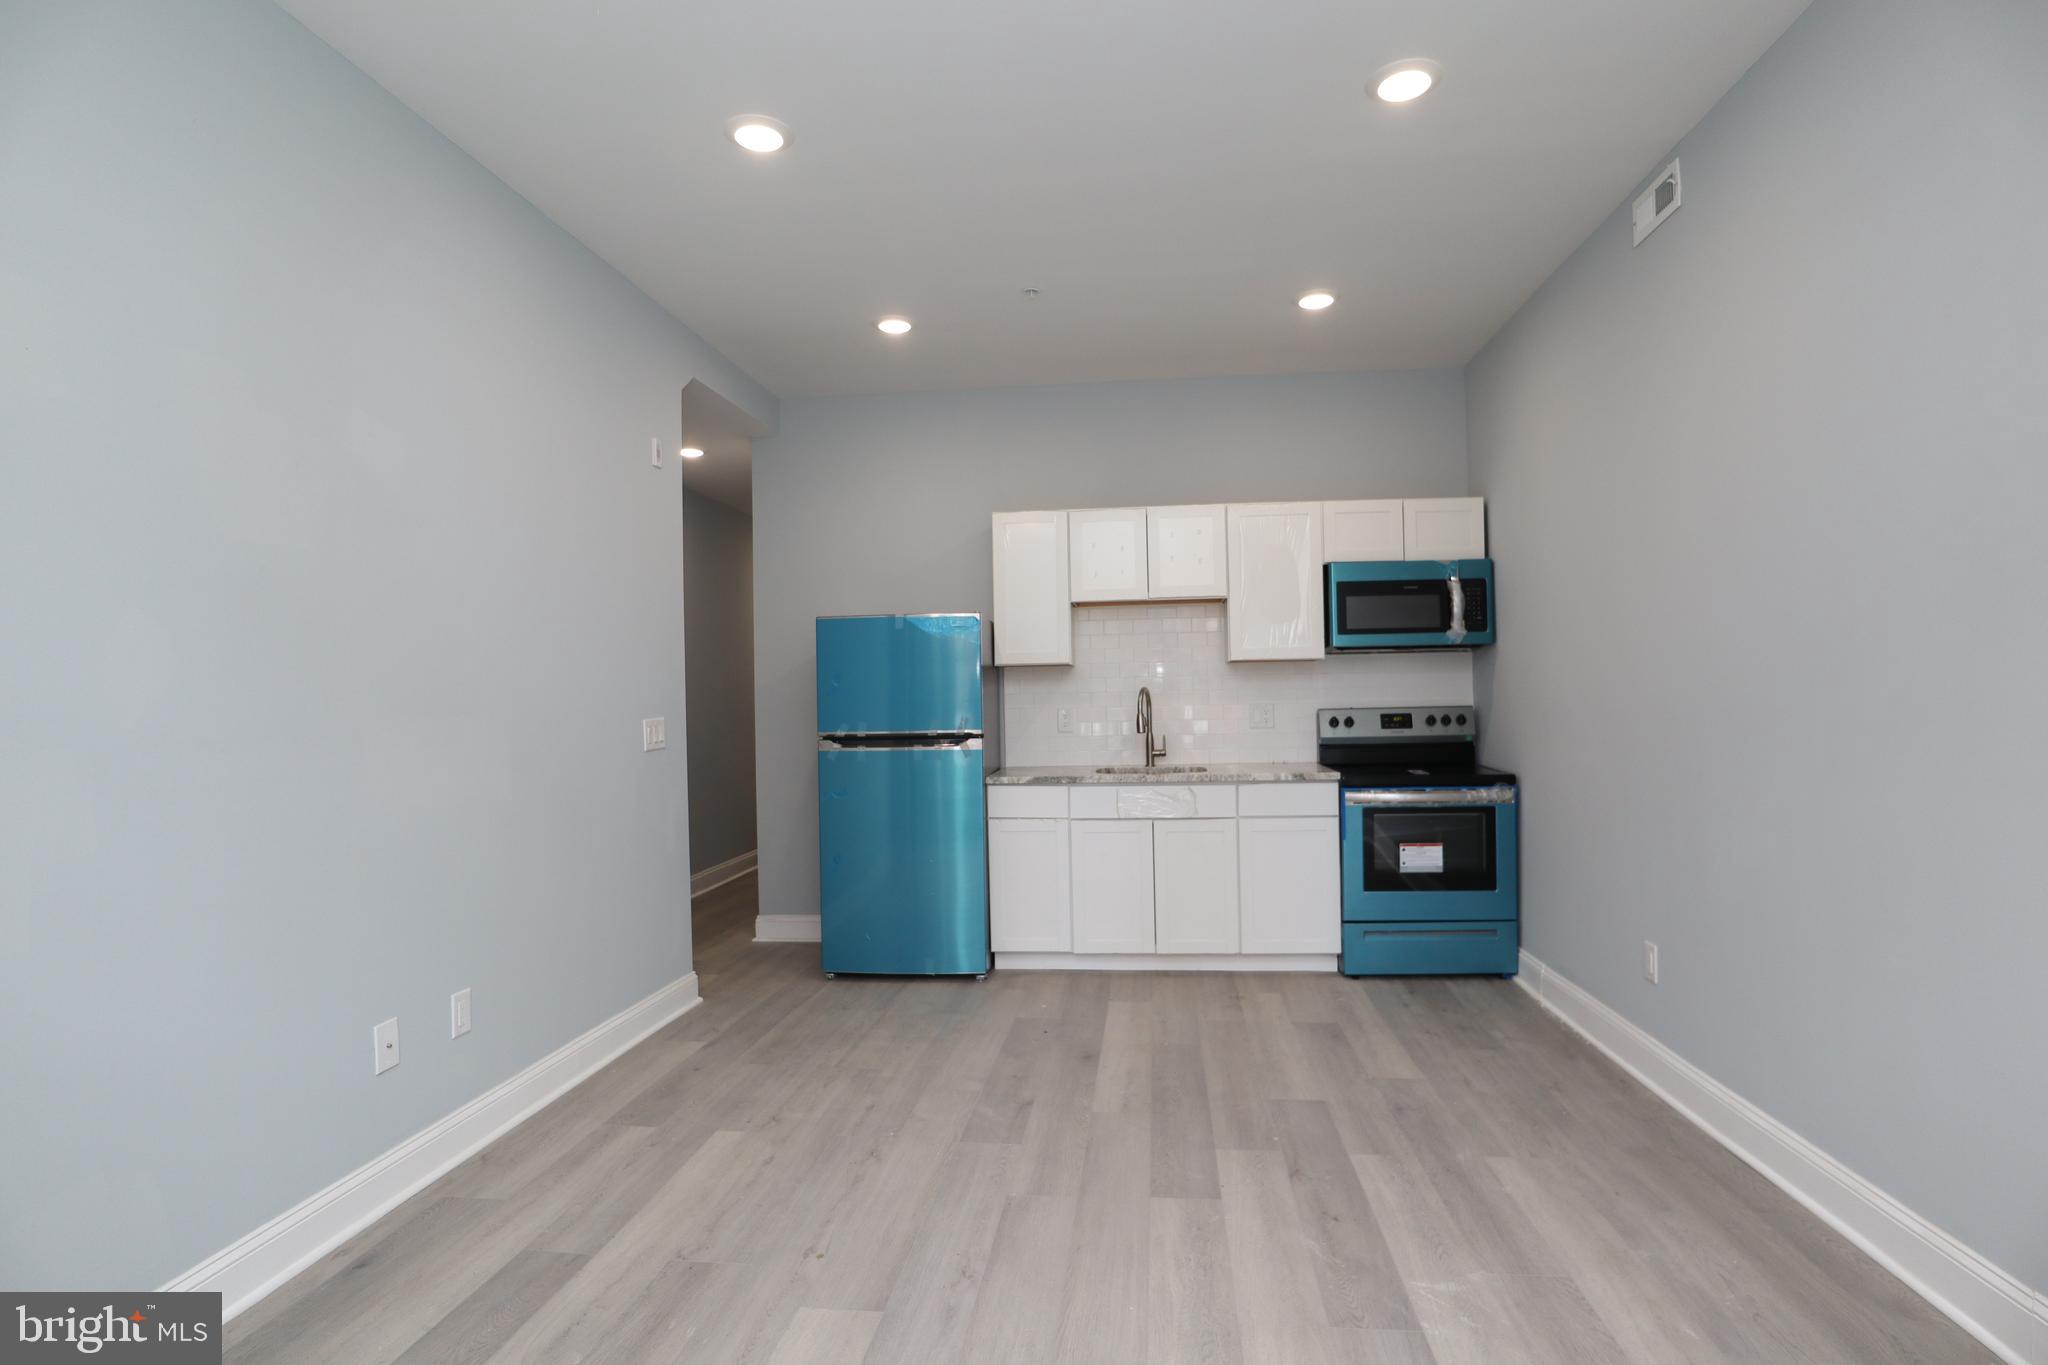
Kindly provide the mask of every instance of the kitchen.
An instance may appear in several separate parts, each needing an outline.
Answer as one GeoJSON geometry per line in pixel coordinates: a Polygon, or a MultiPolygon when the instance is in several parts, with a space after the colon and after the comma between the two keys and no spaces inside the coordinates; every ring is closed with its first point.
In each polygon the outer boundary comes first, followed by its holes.
{"type": "Polygon", "coordinates": [[[995,513],[991,520],[994,616],[834,617],[818,621],[823,964],[827,972],[972,972],[1000,969],[1334,971],[1355,975],[1517,971],[1514,776],[1477,767],[1469,651],[1494,642],[1497,617],[1482,498],[1438,498],[995,513]],[[1001,721],[990,735],[981,727],[979,661],[985,647],[1000,676],[1001,721]],[[1393,686],[1420,705],[1339,710],[1393,686]],[[991,749],[1004,757],[982,794],[967,778],[991,749]],[[941,784],[909,774],[950,762],[960,776],[941,784]],[[1104,719],[1117,695],[1136,698],[1125,719],[1104,719]],[[1263,663],[1291,664],[1296,677],[1268,679],[1263,663]],[[1051,763],[1064,752],[1095,762],[1051,763]],[[873,739],[886,719],[897,737],[873,739]]]}

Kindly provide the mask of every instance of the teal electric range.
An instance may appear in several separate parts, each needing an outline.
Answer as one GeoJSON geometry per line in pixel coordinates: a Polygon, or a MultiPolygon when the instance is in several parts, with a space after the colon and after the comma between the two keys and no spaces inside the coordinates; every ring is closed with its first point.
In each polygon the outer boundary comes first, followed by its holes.
{"type": "Polygon", "coordinates": [[[1517,971],[1519,938],[1517,776],[1477,763],[1475,707],[1459,705],[1326,709],[1318,712],[1319,762],[1340,771],[1343,942],[1341,968],[1346,975],[1513,974],[1517,971]]]}

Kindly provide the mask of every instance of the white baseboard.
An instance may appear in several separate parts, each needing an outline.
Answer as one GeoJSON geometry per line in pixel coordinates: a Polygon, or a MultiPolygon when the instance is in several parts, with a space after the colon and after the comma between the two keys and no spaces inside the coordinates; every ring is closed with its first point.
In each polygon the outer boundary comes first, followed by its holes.
{"type": "Polygon", "coordinates": [[[2048,1297],[2026,1286],[1665,1046],[1651,1035],[1525,951],[1518,982],[1545,1007],[1716,1140],[1850,1240],[2010,1365],[2048,1365],[2048,1297]]]}
{"type": "Polygon", "coordinates": [[[819,915],[777,915],[757,914],[755,942],[816,942],[821,940],[821,924],[819,915]]]}
{"type": "Polygon", "coordinates": [[[1182,972],[1195,971],[1238,972],[1336,972],[1339,966],[1336,954],[1084,954],[1045,952],[997,952],[993,961],[997,970],[1046,971],[1050,970],[1182,972]]]}
{"type": "Polygon", "coordinates": [[[691,875],[691,894],[692,898],[737,879],[754,870],[758,862],[758,850],[751,850],[691,875]]]}
{"type": "Polygon", "coordinates": [[[233,1318],[337,1246],[664,1025],[702,1002],[694,971],[607,1020],[163,1285],[162,1291],[221,1292],[224,1318],[233,1318]]]}

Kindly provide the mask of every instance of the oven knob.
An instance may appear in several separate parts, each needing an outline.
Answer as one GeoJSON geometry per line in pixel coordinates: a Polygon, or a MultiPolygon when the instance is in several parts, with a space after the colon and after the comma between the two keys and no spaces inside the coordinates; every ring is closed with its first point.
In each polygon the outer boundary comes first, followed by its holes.
{"type": "Polygon", "coordinates": [[[1343,720],[1343,724],[1345,728],[1353,728],[1355,724],[1355,718],[1351,716],[1346,716],[1343,720]]]}
{"type": "Polygon", "coordinates": [[[1329,728],[1338,728],[1340,722],[1337,716],[1333,716],[1329,718],[1328,725],[1329,728]]]}
{"type": "Polygon", "coordinates": [[[1446,714],[1441,717],[1441,723],[1446,726],[1450,726],[1453,722],[1452,715],[1446,714]]]}
{"type": "Polygon", "coordinates": [[[1426,724],[1431,727],[1438,725],[1438,718],[1434,715],[1430,715],[1426,717],[1426,724]]]}
{"type": "Polygon", "coordinates": [[[1464,726],[1468,724],[1468,717],[1464,714],[1459,714],[1456,719],[1458,726],[1464,726]]]}

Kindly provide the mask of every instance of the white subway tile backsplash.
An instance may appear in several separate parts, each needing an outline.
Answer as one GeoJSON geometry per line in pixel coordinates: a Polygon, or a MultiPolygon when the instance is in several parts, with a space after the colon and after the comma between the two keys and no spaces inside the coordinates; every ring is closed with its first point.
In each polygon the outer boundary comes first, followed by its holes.
{"type": "Polygon", "coordinates": [[[1190,754],[1217,762],[1291,762],[1315,758],[1315,712],[1318,707],[1472,703],[1471,657],[1467,651],[1329,656],[1319,660],[1227,663],[1222,603],[1084,605],[1074,608],[1074,665],[1007,668],[1003,673],[1003,762],[1014,766],[1077,765],[1143,761],[1134,723],[1137,688],[1151,688],[1159,733],[1166,738],[1169,762],[1190,754]],[[1274,728],[1250,730],[1250,707],[1264,702],[1274,705],[1274,728]],[[1058,732],[1057,714],[1063,706],[1071,713],[1072,733],[1058,732]]]}

